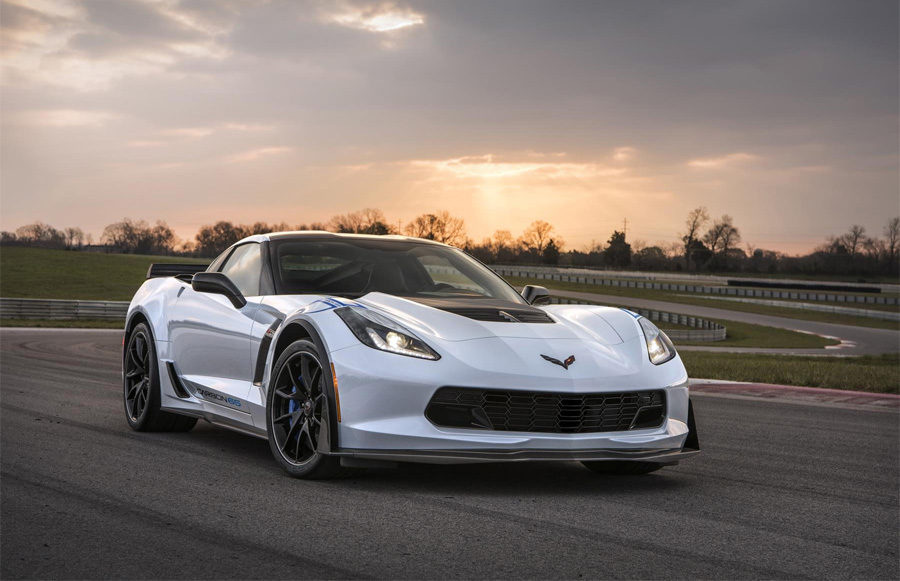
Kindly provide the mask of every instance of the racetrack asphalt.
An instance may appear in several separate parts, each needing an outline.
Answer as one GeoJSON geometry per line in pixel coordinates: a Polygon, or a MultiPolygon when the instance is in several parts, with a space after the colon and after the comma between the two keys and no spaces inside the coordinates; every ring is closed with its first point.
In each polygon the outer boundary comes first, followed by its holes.
{"type": "Polygon", "coordinates": [[[897,413],[743,398],[694,396],[702,455],[645,477],[601,477],[574,463],[455,466],[408,466],[393,470],[371,470],[361,476],[340,481],[300,481],[287,478],[273,462],[266,442],[202,423],[185,434],[139,434],[131,431],[124,420],[118,360],[122,335],[114,331],[48,330],[1,330],[0,339],[0,578],[23,578],[899,578],[900,432],[897,413]]]}
{"type": "Polygon", "coordinates": [[[683,346],[678,348],[687,351],[693,350],[750,353],[771,353],[840,356],[855,355],[874,355],[900,352],[900,324],[897,330],[870,328],[803,320],[695,305],[609,295],[559,290],[553,289],[551,295],[565,298],[584,300],[603,304],[627,306],[650,309],[711,319],[717,319],[726,321],[733,321],[799,331],[837,338],[854,343],[854,346],[843,346],[839,349],[784,349],[717,347],[713,342],[708,346],[683,346]]]}

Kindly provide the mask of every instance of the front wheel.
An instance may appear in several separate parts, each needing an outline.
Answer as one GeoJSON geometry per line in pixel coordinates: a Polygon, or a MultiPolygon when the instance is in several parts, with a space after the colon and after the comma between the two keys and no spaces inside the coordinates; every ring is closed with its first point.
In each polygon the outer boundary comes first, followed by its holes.
{"type": "Polygon", "coordinates": [[[662,468],[663,464],[650,462],[628,461],[620,461],[593,461],[581,462],[584,466],[596,473],[608,475],[641,475],[654,472],[662,468]]]}
{"type": "Polygon", "coordinates": [[[329,417],[327,405],[327,391],[329,387],[326,377],[327,363],[310,340],[299,340],[288,346],[275,364],[267,393],[267,429],[270,448],[275,459],[288,474],[297,478],[320,479],[344,477],[357,473],[359,469],[343,468],[338,457],[326,455],[319,451],[319,441],[329,430],[329,417]]]}

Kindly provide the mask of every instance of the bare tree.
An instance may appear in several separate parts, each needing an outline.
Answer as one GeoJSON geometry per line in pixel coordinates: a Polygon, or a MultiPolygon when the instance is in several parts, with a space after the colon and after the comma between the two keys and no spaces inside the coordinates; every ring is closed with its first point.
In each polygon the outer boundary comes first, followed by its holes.
{"type": "Polygon", "coordinates": [[[196,236],[196,242],[195,251],[200,256],[209,257],[213,257],[218,255],[228,247],[248,235],[247,227],[240,225],[236,225],[230,222],[224,221],[220,221],[212,225],[205,225],[201,227],[196,236]]]}
{"type": "Polygon", "coordinates": [[[554,236],[554,227],[546,221],[538,220],[533,222],[527,227],[523,233],[522,239],[525,245],[530,248],[535,250],[538,254],[542,254],[544,249],[551,239],[558,238],[554,236]]]}
{"type": "Polygon", "coordinates": [[[66,242],[64,233],[49,225],[39,221],[18,228],[15,233],[19,242],[28,245],[39,246],[49,248],[64,248],[66,242]]]}
{"type": "Polygon", "coordinates": [[[132,220],[128,218],[124,219],[106,226],[101,237],[101,241],[114,247],[125,253],[152,254],[170,254],[173,250],[176,243],[176,238],[173,231],[168,227],[164,221],[157,221],[155,226],[151,227],[143,220],[132,220]]]}
{"type": "Polygon", "coordinates": [[[900,217],[894,217],[886,224],[883,231],[885,236],[885,244],[888,261],[888,272],[892,272],[894,263],[897,259],[900,248],[900,217]]]}
{"type": "Polygon", "coordinates": [[[503,250],[512,248],[515,244],[515,240],[510,231],[508,230],[496,230],[493,235],[491,244],[494,252],[498,253],[503,250]]]}
{"type": "Polygon", "coordinates": [[[877,264],[882,256],[886,253],[886,246],[885,241],[874,237],[865,237],[862,241],[861,246],[867,257],[871,261],[875,264],[877,264]]]}
{"type": "Polygon", "coordinates": [[[406,226],[405,230],[408,235],[416,237],[429,239],[456,246],[460,246],[466,242],[466,233],[464,221],[451,215],[446,211],[440,211],[433,214],[424,214],[417,217],[406,226]]]}
{"type": "Polygon", "coordinates": [[[706,207],[701,206],[690,211],[685,221],[686,232],[682,237],[684,244],[685,257],[687,270],[689,271],[691,267],[692,256],[695,243],[698,239],[701,230],[709,220],[709,215],[706,207]]]}
{"type": "Polygon", "coordinates": [[[336,232],[343,233],[378,234],[390,234],[396,231],[390,226],[384,214],[381,210],[373,208],[365,208],[363,210],[335,216],[329,221],[329,229],[336,232]]]}
{"type": "Polygon", "coordinates": [[[842,236],[844,245],[851,258],[856,256],[861,248],[865,235],[866,230],[863,226],[857,225],[852,225],[847,233],[842,236]]]}
{"type": "Polygon", "coordinates": [[[741,235],[739,229],[734,226],[732,217],[724,214],[720,220],[721,225],[720,246],[721,253],[727,258],[728,254],[731,249],[736,248],[741,241],[741,235]]]}
{"type": "Polygon", "coordinates": [[[64,230],[64,232],[67,248],[73,249],[81,247],[84,243],[85,236],[83,231],[77,227],[69,227],[64,230]]]}

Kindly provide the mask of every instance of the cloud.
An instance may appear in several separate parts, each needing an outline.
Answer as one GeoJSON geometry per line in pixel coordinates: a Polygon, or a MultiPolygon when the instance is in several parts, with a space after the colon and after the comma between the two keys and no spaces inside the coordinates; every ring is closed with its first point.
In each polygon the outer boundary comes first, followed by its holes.
{"type": "Polygon", "coordinates": [[[269,131],[274,129],[274,125],[268,125],[245,123],[226,123],[222,125],[223,129],[234,131],[250,132],[263,131],[269,131]]]}
{"type": "Polygon", "coordinates": [[[213,134],[215,130],[210,127],[189,127],[185,128],[181,128],[166,130],[161,134],[178,137],[184,137],[196,139],[206,137],[213,134]]]}
{"type": "Polygon", "coordinates": [[[758,156],[751,154],[742,152],[738,152],[717,157],[707,158],[701,158],[690,160],[687,165],[693,168],[719,168],[752,161],[759,160],[758,156]]]}
{"type": "Polygon", "coordinates": [[[263,147],[250,150],[229,156],[225,159],[226,163],[235,163],[251,161],[259,159],[263,157],[285,153],[291,151],[292,147],[274,146],[269,147],[263,147]]]}
{"type": "MultiPolygon", "coordinates": [[[[190,10],[171,0],[148,0],[128,2],[89,2],[41,0],[37,2],[6,0],[3,5],[2,81],[4,85],[34,84],[63,87],[80,91],[108,90],[114,82],[129,76],[145,76],[170,72],[186,60],[222,60],[231,53],[222,41],[228,25],[207,17],[201,12],[190,10]]],[[[229,10],[220,8],[209,13],[230,14],[229,10]]]]}
{"type": "Polygon", "coordinates": [[[375,6],[363,7],[348,5],[344,5],[339,10],[325,14],[323,20],[350,28],[380,33],[392,32],[413,26],[424,24],[424,16],[407,8],[399,8],[391,4],[384,4],[375,6]]]}
{"type": "Polygon", "coordinates": [[[168,144],[164,141],[144,140],[134,140],[126,143],[128,147],[139,148],[152,147],[156,147],[168,144]]]}
{"type": "Polygon", "coordinates": [[[65,109],[57,109],[53,110],[28,110],[19,112],[12,117],[12,123],[18,125],[41,127],[96,127],[103,126],[108,121],[115,118],[116,114],[100,111],[65,109]]]}
{"type": "Polygon", "coordinates": [[[519,178],[526,175],[543,179],[588,178],[622,175],[626,170],[618,168],[609,168],[596,163],[551,162],[515,161],[499,161],[491,154],[479,156],[469,156],[440,160],[413,160],[406,162],[410,168],[422,168],[450,174],[458,178],[498,179],[519,178]]]}
{"type": "Polygon", "coordinates": [[[633,147],[627,146],[616,148],[613,152],[613,160],[617,162],[625,162],[630,160],[637,154],[637,149],[633,147]]]}

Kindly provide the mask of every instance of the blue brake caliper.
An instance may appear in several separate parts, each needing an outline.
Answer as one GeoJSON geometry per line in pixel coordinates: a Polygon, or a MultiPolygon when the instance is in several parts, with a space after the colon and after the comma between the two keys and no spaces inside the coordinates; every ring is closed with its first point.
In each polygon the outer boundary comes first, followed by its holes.
{"type": "MultiPolygon", "coordinates": [[[[289,402],[289,413],[293,414],[296,411],[300,408],[300,403],[295,399],[290,399],[289,402]]],[[[295,395],[299,393],[299,390],[295,387],[294,387],[291,395],[295,395]]],[[[303,384],[302,374],[298,379],[301,385],[303,384]]],[[[292,421],[289,421],[288,427],[289,431],[292,426],[292,421]]],[[[295,436],[295,440],[299,440],[299,431],[295,436]]]]}

